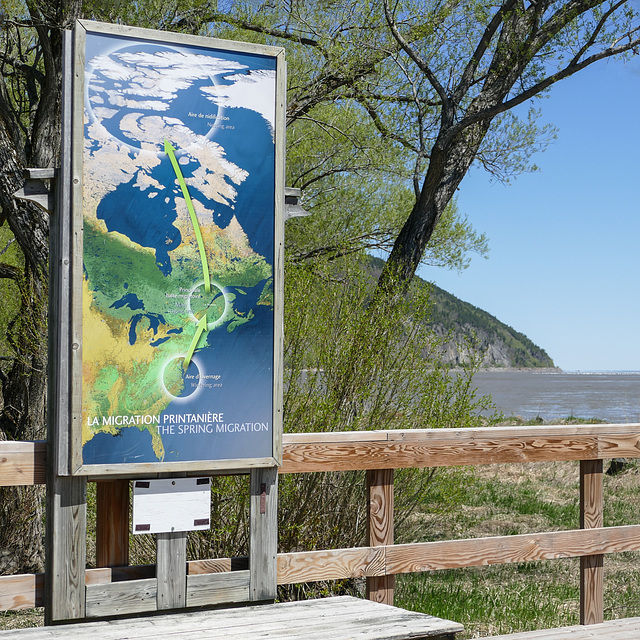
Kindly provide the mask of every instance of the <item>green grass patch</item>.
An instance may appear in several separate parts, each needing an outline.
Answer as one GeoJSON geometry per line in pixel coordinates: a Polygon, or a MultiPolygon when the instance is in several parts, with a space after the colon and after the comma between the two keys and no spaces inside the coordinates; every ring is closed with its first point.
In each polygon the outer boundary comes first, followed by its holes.
{"type": "MultiPolygon", "coordinates": [[[[578,584],[567,580],[558,580],[558,562],[537,562],[531,563],[403,575],[398,577],[395,601],[397,606],[460,622],[466,629],[459,639],[577,624],[579,620],[578,602],[579,596],[578,584]]],[[[562,574],[576,567],[565,567],[562,574]]]]}

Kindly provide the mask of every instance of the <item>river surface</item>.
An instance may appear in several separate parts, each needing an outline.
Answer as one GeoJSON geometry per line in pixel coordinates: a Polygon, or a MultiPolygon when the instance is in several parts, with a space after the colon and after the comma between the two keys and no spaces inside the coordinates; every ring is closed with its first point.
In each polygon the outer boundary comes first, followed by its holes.
{"type": "Polygon", "coordinates": [[[491,395],[495,406],[507,416],[520,416],[527,420],[539,417],[547,422],[571,416],[588,419],[599,419],[614,423],[640,422],[640,371],[630,372],[574,372],[522,370],[479,371],[474,378],[478,393],[491,395]]]}

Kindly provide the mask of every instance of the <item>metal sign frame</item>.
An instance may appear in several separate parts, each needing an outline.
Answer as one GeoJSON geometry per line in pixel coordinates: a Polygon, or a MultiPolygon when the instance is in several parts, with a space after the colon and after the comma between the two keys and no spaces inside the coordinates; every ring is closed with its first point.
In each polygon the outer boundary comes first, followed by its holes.
{"type": "Polygon", "coordinates": [[[84,21],[79,21],[74,32],[70,115],[63,124],[63,138],[72,144],[61,170],[61,199],[54,279],[61,296],[51,315],[58,326],[52,352],[67,361],[58,367],[56,397],[57,447],[55,465],[58,475],[127,476],[163,472],[242,471],[281,464],[282,404],[282,367],[285,60],[282,48],[84,21]],[[274,159],[263,162],[272,193],[273,233],[271,254],[263,256],[251,246],[269,235],[246,232],[241,224],[264,225],[265,210],[250,211],[255,199],[247,187],[244,210],[238,205],[251,172],[238,165],[216,137],[226,127],[226,142],[253,135],[249,122],[268,119],[274,159]],[[142,230],[132,239],[121,220],[114,224],[106,198],[114,202],[135,201],[131,215],[142,230]],[[173,111],[173,102],[165,103],[152,81],[174,83],[163,91],[174,99],[196,77],[199,89],[173,111]],[[261,315],[267,329],[241,334],[255,341],[245,348],[232,333],[261,315]],[[212,388],[228,382],[229,396],[239,400],[236,416],[216,408],[225,391],[212,388]],[[140,239],[156,222],[151,213],[159,217],[172,248],[163,251],[159,237],[140,239]],[[151,438],[152,456],[147,445],[127,444],[122,453],[112,451],[129,433],[151,438]],[[137,274],[147,269],[155,249],[156,272],[148,289],[140,286],[137,274]],[[260,387],[263,401],[269,395],[258,420],[251,411],[254,388],[260,387]],[[227,378],[205,368],[221,352],[227,378]],[[243,268],[246,260],[246,276],[219,280],[216,273],[243,268]],[[178,345],[172,361],[155,354],[167,343],[178,345]],[[199,403],[179,395],[189,380],[199,403]],[[256,348],[267,342],[273,349],[268,358],[256,348]],[[205,356],[214,332],[217,341],[208,362],[205,356]],[[215,225],[219,209],[226,212],[226,224],[215,225]],[[189,435],[192,443],[187,455],[179,448],[189,435]],[[126,397],[156,408],[139,410],[126,397]],[[194,72],[187,62],[198,59],[204,66],[194,72]],[[97,74],[96,42],[103,47],[97,74]],[[248,293],[254,305],[239,309],[248,293]],[[158,399],[148,390],[159,380],[158,399]],[[165,184],[159,184],[156,166],[162,168],[165,184]],[[251,371],[253,354],[258,354],[261,362],[251,371]],[[186,409],[156,409],[166,403],[186,409]],[[262,87],[269,104],[259,103],[262,87]],[[210,445],[224,439],[241,443],[210,445]],[[199,107],[185,109],[196,97],[199,107]],[[146,447],[142,462],[137,447],[146,447]],[[164,446],[164,438],[173,438],[172,445],[164,446]],[[99,436],[100,445],[87,446],[99,436]],[[222,80],[213,80],[218,67],[222,80]],[[182,252],[178,260],[168,253],[182,252]]]}

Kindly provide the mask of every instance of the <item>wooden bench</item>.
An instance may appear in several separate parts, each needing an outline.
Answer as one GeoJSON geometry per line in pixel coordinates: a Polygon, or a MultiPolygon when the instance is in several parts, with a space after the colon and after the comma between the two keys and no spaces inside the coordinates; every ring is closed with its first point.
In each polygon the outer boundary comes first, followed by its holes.
{"type": "Polygon", "coordinates": [[[455,640],[455,634],[463,630],[462,624],[366,600],[345,596],[326,599],[203,611],[198,611],[133,618],[4,631],[0,631],[0,640],[14,639],[29,640],[137,640],[165,640],[168,636],[173,640],[192,640],[210,637],[219,640],[367,640],[455,640]]]}
{"type": "Polygon", "coordinates": [[[636,617],[605,622],[586,626],[580,625],[555,629],[541,630],[496,636],[484,639],[487,640],[607,640],[638,640],[640,636],[640,618],[636,617]]]}

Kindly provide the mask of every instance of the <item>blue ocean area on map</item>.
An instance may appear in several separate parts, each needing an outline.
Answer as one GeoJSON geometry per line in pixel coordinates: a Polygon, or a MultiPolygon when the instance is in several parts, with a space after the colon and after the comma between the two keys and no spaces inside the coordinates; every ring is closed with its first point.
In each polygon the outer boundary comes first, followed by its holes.
{"type": "MultiPolygon", "coordinates": [[[[273,256],[273,238],[272,221],[255,215],[256,211],[269,210],[274,198],[274,187],[272,182],[273,146],[270,134],[261,117],[253,111],[242,109],[233,109],[233,123],[239,129],[250,130],[254,132],[250,139],[234,135],[234,131],[221,130],[212,138],[225,149],[227,159],[241,166],[248,171],[249,176],[238,190],[238,196],[233,208],[223,203],[213,201],[200,194],[198,199],[215,212],[214,221],[220,228],[226,228],[234,215],[250,239],[253,250],[260,255],[273,256]]],[[[149,216],[150,201],[147,192],[133,188],[127,183],[121,185],[102,199],[97,211],[97,217],[105,222],[108,230],[121,233],[142,246],[153,248],[156,253],[156,261],[161,272],[166,276],[171,274],[170,251],[180,246],[182,239],[180,232],[173,224],[177,218],[175,210],[154,203],[154,216],[149,216]]],[[[172,185],[176,179],[171,164],[167,158],[152,171],[151,177],[161,184],[172,185]]],[[[186,179],[197,167],[191,163],[181,168],[186,179]]]]}

